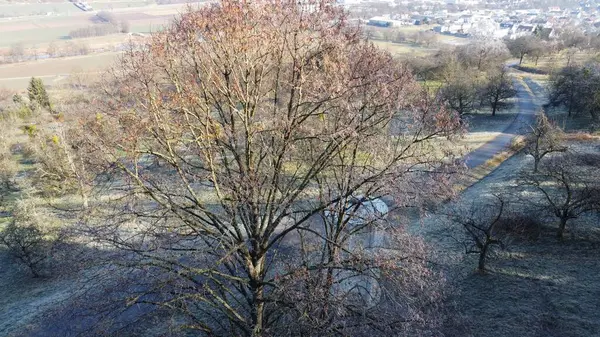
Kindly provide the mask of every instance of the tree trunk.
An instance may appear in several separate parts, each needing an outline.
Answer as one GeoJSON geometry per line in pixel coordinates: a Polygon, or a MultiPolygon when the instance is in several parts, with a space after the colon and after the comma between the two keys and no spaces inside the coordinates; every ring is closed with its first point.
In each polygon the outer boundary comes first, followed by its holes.
{"type": "Polygon", "coordinates": [[[566,225],[568,218],[564,217],[562,217],[560,218],[559,227],[557,233],[557,237],[561,239],[563,238],[564,233],[566,226],[566,225]]]}
{"type": "Polygon", "coordinates": [[[87,210],[89,207],[89,200],[87,194],[82,192],[81,194],[82,196],[83,201],[82,204],[83,208],[87,210]]]}
{"type": "Polygon", "coordinates": [[[252,322],[252,337],[258,337],[263,336],[264,330],[264,311],[265,307],[264,298],[264,286],[263,282],[265,263],[265,257],[264,255],[257,258],[252,264],[250,272],[251,279],[249,284],[252,294],[252,301],[253,301],[251,310],[252,322]]]}
{"type": "Polygon", "coordinates": [[[89,200],[85,185],[79,177],[78,181],[80,192],[80,194],[82,198],[82,204],[83,208],[87,210],[89,207],[89,200]]]}
{"type": "Polygon", "coordinates": [[[497,108],[497,104],[492,104],[492,116],[495,116],[497,108]]]}
{"type": "Polygon", "coordinates": [[[535,150],[533,154],[534,162],[534,168],[533,172],[536,173],[538,172],[538,167],[543,155],[540,154],[540,137],[536,137],[535,148],[535,150]]]}
{"type": "Polygon", "coordinates": [[[488,249],[488,245],[486,244],[484,244],[479,254],[478,267],[478,271],[480,272],[484,272],[485,270],[485,263],[488,249]]]}
{"type": "Polygon", "coordinates": [[[255,337],[259,337],[263,335],[263,324],[264,304],[263,299],[264,293],[264,289],[262,285],[253,289],[254,306],[252,316],[253,323],[253,327],[252,336],[255,337]]]}
{"type": "MultiPolygon", "coordinates": [[[[327,268],[325,288],[324,290],[323,309],[321,312],[321,319],[326,319],[328,313],[330,309],[330,298],[334,282],[334,268],[327,268]]],[[[331,244],[328,250],[329,255],[327,261],[328,265],[333,265],[338,258],[339,252],[336,244],[331,244]]]]}
{"type": "Polygon", "coordinates": [[[520,54],[519,65],[523,64],[522,63],[522,62],[524,55],[523,53],[520,54]]]}

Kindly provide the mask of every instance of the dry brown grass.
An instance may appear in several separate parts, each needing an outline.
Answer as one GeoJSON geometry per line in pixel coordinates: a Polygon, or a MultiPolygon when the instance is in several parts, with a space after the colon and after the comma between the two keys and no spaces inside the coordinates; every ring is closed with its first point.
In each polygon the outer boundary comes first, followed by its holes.
{"type": "Polygon", "coordinates": [[[563,137],[563,140],[568,141],[595,141],[600,140],[600,135],[596,135],[584,132],[576,132],[572,133],[565,133],[563,137]]]}
{"type": "Polygon", "coordinates": [[[510,147],[494,156],[483,164],[467,171],[464,175],[458,177],[455,183],[454,190],[460,192],[468,188],[483,179],[491,173],[505,161],[521,150],[524,146],[524,136],[516,136],[511,143],[510,147]]]}

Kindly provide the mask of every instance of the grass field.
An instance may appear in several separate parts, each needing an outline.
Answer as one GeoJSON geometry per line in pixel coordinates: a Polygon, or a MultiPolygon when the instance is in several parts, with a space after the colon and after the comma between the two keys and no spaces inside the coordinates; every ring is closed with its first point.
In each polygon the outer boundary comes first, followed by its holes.
{"type": "MultiPolygon", "coordinates": [[[[69,39],[69,32],[78,28],[87,27],[94,24],[95,12],[83,12],[78,10],[57,15],[0,19],[0,49],[6,49],[18,43],[22,44],[25,48],[37,47],[41,44],[46,44],[52,41],[64,41],[69,39]]],[[[183,12],[188,4],[164,5],[148,5],[144,2],[102,2],[98,5],[113,6],[111,10],[117,19],[129,22],[131,32],[151,32],[158,31],[172,19],[177,14],[183,12]],[[141,6],[133,6],[138,3],[141,6]]],[[[197,2],[189,4],[193,6],[199,6],[203,4],[197,2]]],[[[67,5],[76,9],[71,3],[67,5]]]]}
{"type": "Polygon", "coordinates": [[[27,29],[12,33],[2,33],[3,36],[0,39],[0,47],[9,47],[15,44],[20,43],[30,46],[36,46],[37,44],[49,41],[60,41],[66,39],[70,31],[77,27],[72,28],[66,27],[39,27],[37,28],[27,29]]]}
{"type": "MultiPolygon", "coordinates": [[[[438,215],[428,219],[423,227],[429,227],[429,237],[439,249],[444,261],[452,271],[451,281],[457,288],[452,297],[463,320],[448,330],[448,336],[476,336],[480,337],[509,336],[535,337],[539,336],[566,337],[597,336],[600,329],[600,320],[596,314],[600,309],[600,284],[596,276],[600,271],[600,260],[596,259],[600,251],[600,229],[596,226],[600,219],[594,214],[574,220],[571,235],[561,241],[555,238],[556,222],[552,214],[535,214],[542,223],[541,236],[536,240],[515,239],[507,242],[506,250],[497,252],[488,264],[490,272],[484,276],[475,272],[476,256],[465,256],[463,247],[450,236],[449,228],[440,228],[441,219],[438,215]]],[[[531,169],[532,159],[520,153],[505,162],[491,174],[465,191],[460,198],[439,212],[463,205],[467,206],[474,202],[481,202],[495,193],[508,190],[520,171],[531,169]]],[[[580,151],[596,153],[599,143],[588,143],[583,148],[578,144],[572,144],[580,151]]]]}
{"type": "MultiPolygon", "coordinates": [[[[60,12],[60,8],[69,8],[66,14],[32,17],[10,18],[0,18],[0,53],[5,55],[9,53],[15,44],[21,44],[29,55],[38,54],[45,54],[50,43],[54,43],[59,50],[65,50],[68,44],[73,43],[77,45],[84,44],[97,54],[75,57],[47,59],[22,63],[0,65],[0,87],[18,90],[22,90],[26,87],[30,77],[34,76],[42,78],[47,85],[59,84],[67,78],[71,72],[81,72],[96,73],[102,71],[115,60],[117,47],[126,43],[131,39],[136,40],[140,38],[126,34],[116,34],[100,37],[76,39],[71,39],[67,36],[72,30],[94,24],[95,12],[82,12],[69,3],[61,3],[55,12],[60,12]],[[70,12],[71,8],[77,11],[70,12]]],[[[179,13],[183,12],[188,4],[158,5],[144,1],[102,1],[95,3],[91,3],[96,9],[111,8],[117,19],[129,22],[131,32],[137,32],[146,33],[160,31],[179,13]]],[[[29,5],[21,7],[14,4],[0,3],[0,12],[14,8],[21,8],[24,12],[29,5]]],[[[202,3],[192,3],[191,6],[200,6],[202,3]]]]}
{"type": "MultiPolygon", "coordinates": [[[[3,31],[3,26],[7,26],[6,22],[0,24],[0,48],[8,48],[18,43],[22,44],[26,47],[37,47],[41,44],[47,44],[52,41],[59,42],[64,42],[69,41],[78,42],[83,39],[70,39],[68,35],[72,31],[78,28],[86,27],[92,25],[92,22],[81,18],[68,18],[64,20],[56,20],[42,20],[38,23],[34,25],[23,25],[23,29],[16,31],[3,31]]],[[[130,32],[140,32],[144,33],[156,31],[168,23],[171,17],[162,17],[164,16],[154,17],[150,17],[138,20],[130,20],[130,32]]]]}
{"type": "MultiPolygon", "coordinates": [[[[0,18],[4,17],[7,18],[27,16],[52,15],[69,15],[83,13],[80,9],[76,7],[71,2],[45,3],[15,3],[3,1],[0,4],[0,18]]],[[[151,4],[155,4],[155,1],[137,0],[127,0],[125,1],[88,1],[86,2],[96,10],[109,10],[121,8],[144,7],[151,4]]]]}
{"type": "Polygon", "coordinates": [[[372,40],[371,42],[375,45],[385,50],[389,51],[392,55],[399,56],[412,56],[425,57],[433,54],[439,49],[433,48],[425,48],[418,45],[407,43],[395,43],[386,41],[372,40]]]}
{"type": "Polygon", "coordinates": [[[566,66],[569,61],[572,64],[584,64],[589,60],[598,56],[597,53],[585,51],[579,51],[570,56],[568,51],[565,50],[557,54],[554,54],[540,58],[536,65],[535,60],[526,57],[523,61],[522,66],[536,70],[539,70],[547,73],[551,73],[560,69],[566,66]]]}
{"type": "Polygon", "coordinates": [[[111,53],[95,54],[83,56],[42,60],[31,62],[20,63],[4,65],[0,65],[0,87],[21,91],[25,90],[30,79],[33,76],[42,78],[46,85],[55,85],[68,78],[71,73],[76,72],[96,73],[104,70],[116,61],[118,53],[112,52],[111,53]]]}
{"type": "Polygon", "coordinates": [[[61,14],[68,14],[81,12],[81,10],[76,7],[71,3],[67,2],[55,3],[0,3],[0,17],[17,17],[21,16],[44,15],[48,13],[61,14]]]}

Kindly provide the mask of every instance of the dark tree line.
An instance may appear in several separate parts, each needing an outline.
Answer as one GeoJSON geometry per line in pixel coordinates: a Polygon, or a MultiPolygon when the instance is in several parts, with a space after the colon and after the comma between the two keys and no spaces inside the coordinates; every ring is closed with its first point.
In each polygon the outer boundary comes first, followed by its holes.
{"type": "Polygon", "coordinates": [[[597,63],[583,66],[572,66],[566,67],[556,73],[551,75],[550,82],[549,105],[555,107],[563,106],[567,111],[568,116],[579,114],[588,115],[597,121],[600,117],[600,70],[597,63]]]}
{"type": "Polygon", "coordinates": [[[86,27],[76,29],[69,32],[69,36],[72,38],[83,38],[88,37],[101,36],[118,33],[128,33],[130,30],[130,25],[128,21],[124,20],[119,20],[113,13],[105,11],[101,11],[96,15],[97,19],[100,23],[86,27]]]}

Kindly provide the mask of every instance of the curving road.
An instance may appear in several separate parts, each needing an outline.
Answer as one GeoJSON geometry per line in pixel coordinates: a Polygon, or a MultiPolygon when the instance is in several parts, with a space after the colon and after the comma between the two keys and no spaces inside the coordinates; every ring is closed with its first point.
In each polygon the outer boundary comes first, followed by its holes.
{"type": "Polygon", "coordinates": [[[509,147],[513,138],[518,135],[523,134],[527,131],[527,126],[532,125],[535,120],[535,116],[539,106],[534,103],[532,94],[528,87],[522,82],[513,79],[513,83],[517,91],[518,105],[519,112],[514,120],[501,134],[470,153],[466,156],[465,161],[466,166],[470,169],[483,164],[487,161],[491,159],[497,154],[509,147]]]}

